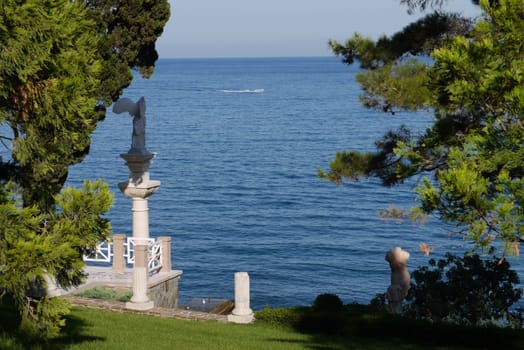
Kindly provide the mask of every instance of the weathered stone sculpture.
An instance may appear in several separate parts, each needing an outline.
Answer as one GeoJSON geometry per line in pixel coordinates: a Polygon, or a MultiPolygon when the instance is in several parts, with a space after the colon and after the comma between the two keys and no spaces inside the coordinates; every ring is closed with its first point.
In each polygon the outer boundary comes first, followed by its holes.
{"type": "Polygon", "coordinates": [[[127,112],[133,117],[133,127],[131,147],[128,153],[131,154],[147,154],[149,153],[146,148],[145,133],[146,135],[146,115],[145,117],[146,107],[144,97],[141,97],[136,103],[128,98],[121,98],[114,103],[113,110],[114,113],[119,114],[127,112]]]}
{"type": "Polygon", "coordinates": [[[410,254],[399,247],[397,247],[387,252],[385,260],[389,262],[391,270],[391,284],[387,290],[386,296],[389,302],[391,312],[398,314],[402,313],[402,305],[403,299],[407,296],[410,285],[410,275],[407,269],[407,261],[409,260],[410,254]]]}

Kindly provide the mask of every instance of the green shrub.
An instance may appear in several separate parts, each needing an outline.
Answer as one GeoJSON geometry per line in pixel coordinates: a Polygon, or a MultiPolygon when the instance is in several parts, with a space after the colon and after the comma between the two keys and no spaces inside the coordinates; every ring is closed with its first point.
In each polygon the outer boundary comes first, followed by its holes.
{"type": "Polygon", "coordinates": [[[130,300],[132,296],[132,291],[118,291],[113,288],[105,286],[98,286],[81,292],[75,293],[75,295],[87,298],[100,299],[109,300],[113,300],[125,302],[130,300]]]}
{"type": "Polygon", "coordinates": [[[345,311],[343,303],[337,295],[331,294],[319,294],[315,300],[309,312],[304,314],[300,320],[299,329],[302,331],[310,333],[337,334],[343,334],[348,326],[348,316],[345,311]]]}
{"type": "Polygon", "coordinates": [[[62,298],[52,298],[44,297],[40,299],[32,301],[29,309],[33,312],[22,314],[19,330],[28,337],[36,339],[53,338],[58,336],[61,328],[65,325],[65,320],[64,316],[70,314],[70,303],[62,298]]]}
{"type": "Polygon", "coordinates": [[[442,320],[474,325],[493,323],[499,325],[509,325],[521,327],[522,323],[522,316],[519,310],[511,311],[512,305],[519,300],[523,290],[513,287],[520,282],[517,273],[511,269],[508,262],[495,257],[491,260],[483,260],[477,255],[467,255],[460,257],[447,253],[446,258],[436,262],[433,258],[429,262],[429,267],[422,267],[412,273],[413,281],[407,299],[406,314],[421,319],[442,320]]]}
{"type": "Polygon", "coordinates": [[[387,299],[386,293],[377,293],[374,298],[371,299],[370,304],[369,304],[372,309],[379,312],[387,311],[388,310],[386,301],[387,299]]]}
{"type": "Polygon", "coordinates": [[[342,311],[344,306],[342,301],[337,295],[333,294],[319,294],[313,303],[313,311],[318,312],[323,312],[321,311],[330,312],[338,312],[342,311]]]}
{"type": "Polygon", "coordinates": [[[255,312],[255,319],[259,322],[264,322],[270,324],[274,326],[288,328],[297,328],[303,315],[310,309],[306,307],[280,308],[274,308],[272,309],[267,306],[262,310],[255,312]]]}

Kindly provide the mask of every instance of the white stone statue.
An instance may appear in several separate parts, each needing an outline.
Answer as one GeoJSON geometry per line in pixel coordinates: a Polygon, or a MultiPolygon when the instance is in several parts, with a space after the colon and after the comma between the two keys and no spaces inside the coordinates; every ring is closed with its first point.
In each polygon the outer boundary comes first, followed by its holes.
{"type": "Polygon", "coordinates": [[[146,149],[145,132],[146,134],[146,118],[145,114],[146,110],[146,106],[144,97],[142,97],[136,102],[134,102],[128,98],[121,98],[113,104],[113,113],[119,114],[127,112],[133,117],[133,128],[131,148],[129,153],[148,153],[146,149]]]}
{"type": "Polygon", "coordinates": [[[410,275],[407,269],[407,262],[410,258],[410,254],[399,247],[397,247],[387,252],[385,260],[389,262],[391,270],[391,284],[388,288],[386,295],[392,312],[398,314],[402,313],[402,305],[403,299],[407,296],[410,285],[410,275]]]}

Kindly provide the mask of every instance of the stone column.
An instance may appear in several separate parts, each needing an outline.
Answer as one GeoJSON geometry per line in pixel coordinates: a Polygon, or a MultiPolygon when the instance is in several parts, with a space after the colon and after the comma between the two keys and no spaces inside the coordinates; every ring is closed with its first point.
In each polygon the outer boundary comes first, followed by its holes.
{"type": "Polygon", "coordinates": [[[167,272],[171,271],[172,268],[171,263],[171,237],[162,236],[157,239],[161,242],[162,256],[161,255],[162,262],[162,266],[160,270],[162,272],[167,272]]]}
{"type": "Polygon", "coordinates": [[[250,285],[249,276],[247,272],[235,272],[235,307],[232,312],[232,314],[228,315],[228,321],[236,323],[250,323],[254,321],[254,317],[253,312],[250,307],[250,285]]]}
{"type": "Polygon", "coordinates": [[[150,301],[147,295],[148,265],[148,244],[137,244],[134,246],[135,262],[133,270],[133,295],[130,301],[126,303],[126,308],[134,310],[147,310],[154,307],[153,301],[150,301]]]}
{"type": "Polygon", "coordinates": [[[139,197],[132,197],[132,230],[134,238],[149,238],[149,218],[148,199],[139,197]]]}
{"type": "Polygon", "coordinates": [[[124,256],[124,243],[126,236],[122,234],[113,234],[113,262],[112,267],[114,271],[123,272],[125,268],[126,264],[124,256]]]}

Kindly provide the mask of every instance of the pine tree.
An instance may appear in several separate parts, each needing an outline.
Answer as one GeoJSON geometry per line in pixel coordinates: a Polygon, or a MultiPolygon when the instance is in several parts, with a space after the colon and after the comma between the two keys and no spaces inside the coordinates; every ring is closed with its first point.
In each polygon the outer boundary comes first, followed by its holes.
{"type": "Polygon", "coordinates": [[[390,132],[376,142],[377,151],[373,153],[341,152],[337,154],[328,173],[319,170],[321,176],[340,183],[345,179],[355,179],[365,176],[380,177],[385,185],[393,185],[415,175],[426,175],[425,180],[417,189],[421,205],[411,212],[415,219],[426,213],[437,213],[445,221],[457,224],[463,233],[476,244],[476,248],[489,249],[496,240],[502,242],[504,253],[519,254],[519,246],[524,240],[524,213],[522,207],[524,196],[523,168],[524,140],[523,114],[524,110],[524,58],[523,54],[524,30],[524,3],[519,0],[484,1],[480,1],[484,17],[468,30],[467,22],[452,15],[446,15],[456,23],[436,36],[429,36],[432,63],[416,58],[408,59],[404,54],[426,53],[426,40],[420,40],[417,48],[403,52],[392,50],[394,54],[388,55],[380,54],[381,40],[376,43],[369,39],[364,46],[354,38],[345,47],[332,42],[334,52],[343,55],[346,62],[352,57],[365,62],[378,62],[357,78],[365,90],[362,98],[364,105],[393,113],[398,110],[412,110],[427,108],[434,111],[434,122],[422,136],[413,135],[406,126],[390,132]]]}
{"type": "Polygon", "coordinates": [[[4,1],[0,23],[0,78],[0,122],[12,130],[10,149],[13,159],[2,164],[2,176],[4,180],[12,180],[21,186],[25,205],[37,204],[42,210],[52,209],[53,197],[61,188],[66,179],[68,166],[75,163],[89,146],[91,135],[100,117],[94,108],[97,102],[97,94],[103,62],[97,50],[100,40],[96,33],[96,24],[86,18],[85,10],[81,4],[58,1],[28,1],[19,6],[18,1],[4,1]]]}
{"type": "Polygon", "coordinates": [[[43,336],[57,335],[69,306],[59,298],[51,298],[41,291],[50,283],[56,282],[60,287],[66,288],[80,284],[84,277],[82,255],[93,250],[99,241],[108,239],[111,232],[109,222],[102,217],[111,204],[112,198],[107,185],[100,181],[85,182],[82,189],[63,188],[70,166],[81,161],[89,151],[91,136],[99,121],[105,117],[105,107],[114,102],[133,79],[131,69],[138,68],[145,77],[151,75],[157,56],[154,44],[169,16],[168,0],[131,1],[5,0],[0,4],[0,142],[10,153],[10,157],[0,160],[0,293],[12,296],[22,316],[21,328],[27,333],[43,336]]]}
{"type": "Polygon", "coordinates": [[[10,149],[13,159],[3,161],[0,178],[14,181],[21,186],[25,205],[37,204],[41,208],[52,209],[54,195],[58,193],[66,181],[69,167],[83,160],[89,151],[90,137],[98,122],[105,117],[105,107],[116,101],[133,78],[131,69],[136,68],[146,77],[151,75],[158,55],[155,49],[155,43],[169,17],[169,5],[167,0],[142,1],[97,0],[74,4],[82,14],[71,18],[78,18],[78,24],[68,20],[69,10],[62,10],[69,6],[68,1],[47,0],[43,1],[17,1],[7,0],[1,5],[2,17],[0,21],[0,75],[2,79],[0,89],[0,124],[7,124],[12,131],[11,135],[0,135],[4,143],[11,141],[10,149]]]}

